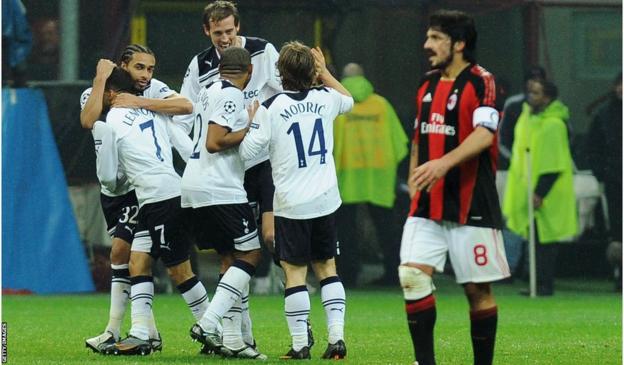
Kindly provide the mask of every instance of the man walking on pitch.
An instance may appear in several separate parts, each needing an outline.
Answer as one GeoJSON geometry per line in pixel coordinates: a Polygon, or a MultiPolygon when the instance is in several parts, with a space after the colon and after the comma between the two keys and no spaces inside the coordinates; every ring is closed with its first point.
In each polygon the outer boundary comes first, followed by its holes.
{"type": "Polygon", "coordinates": [[[474,364],[492,364],[498,314],[490,283],[509,276],[501,232],[502,220],[495,184],[496,148],[495,135],[500,115],[495,108],[495,87],[493,75],[477,64],[474,56],[477,36],[473,18],[462,12],[442,10],[431,15],[424,48],[432,68],[422,80],[417,93],[417,113],[412,147],[408,182],[411,201],[410,212],[404,227],[400,255],[399,276],[405,299],[407,318],[417,363],[421,365],[435,364],[433,333],[436,317],[432,278],[434,271],[442,272],[448,251],[458,284],[462,285],[469,304],[474,364]]]}

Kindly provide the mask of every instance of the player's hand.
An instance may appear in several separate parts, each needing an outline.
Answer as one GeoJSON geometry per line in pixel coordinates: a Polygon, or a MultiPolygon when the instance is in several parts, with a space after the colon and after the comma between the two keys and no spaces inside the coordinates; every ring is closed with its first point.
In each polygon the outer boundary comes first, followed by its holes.
{"type": "Polygon", "coordinates": [[[259,107],[259,104],[258,100],[254,100],[246,109],[247,109],[248,117],[249,117],[248,122],[248,127],[250,126],[252,122],[256,112],[259,107]]]}
{"type": "Polygon", "coordinates": [[[109,77],[116,65],[115,63],[107,59],[100,59],[97,64],[96,69],[96,77],[103,78],[101,79],[106,79],[109,77]]]}
{"type": "Polygon", "coordinates": [[[328,71],[326,65],[325,57],[324,56],[319,46],[311,49],[312,54],[315,60],[315,67],[317,75],[318,76],[322,75],[323,74],[328,71]]]}
{"type": "Polygon", "coordinates": [[[113,107],[138,108],[142,108],[143,106],[142,102],[143,98],[127,93],[123,93],[119,94],[113,99],[112,104],[113,107]]]}
{"type": "Polygon", "coordinates": [[[408,182],[408,185],[413,187],[416,191],[421,191],[426,190],[428,193],[439,179],[445,176],[449,169],[445,162],[441,159],[433,159],[415,168],[408,182]]]}

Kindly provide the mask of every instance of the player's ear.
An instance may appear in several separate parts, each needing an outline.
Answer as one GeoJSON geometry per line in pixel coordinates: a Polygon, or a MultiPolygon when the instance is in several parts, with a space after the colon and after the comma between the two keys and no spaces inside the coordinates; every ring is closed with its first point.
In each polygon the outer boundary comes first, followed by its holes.
{"type": "Polygon", "coordinates": [[[453,45],[453,50],[458,53],[462,53],[465,48],[466,43],[463,41],[455,41],[453,45]]]}
{"type": "Polygon", "coordinates": [[[205,24],[203,24],[202,27],[205,35],[209,37],[210,37],[210,31],[209,26],[208,26],[205,24]]]}

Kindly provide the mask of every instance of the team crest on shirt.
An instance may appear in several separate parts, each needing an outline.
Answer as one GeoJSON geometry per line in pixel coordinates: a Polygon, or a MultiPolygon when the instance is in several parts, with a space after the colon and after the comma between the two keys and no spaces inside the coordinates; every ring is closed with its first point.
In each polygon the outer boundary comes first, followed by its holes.
{"type": "Polygon", "coordinates": [[[448,98],[447,105],[447,109],[450,110],[448,111],[453,110],[457,103],[457,100],[458,98],[456,93],[454,93],[448,98]]]}
{"type": "Polygon", "coordinates": [[[231,114],[235,112],[236,110],[236,104],[232,101],[226,101],[224,105],[224,109],[226,113],[231,114]]]}

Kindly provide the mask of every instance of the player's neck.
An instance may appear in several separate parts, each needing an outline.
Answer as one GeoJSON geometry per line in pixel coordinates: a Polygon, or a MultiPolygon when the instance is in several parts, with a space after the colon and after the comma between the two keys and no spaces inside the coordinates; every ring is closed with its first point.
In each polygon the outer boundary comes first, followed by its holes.
{"type": "Polygon", "coordinates": [[[460,59],[454,59],[447,67],[442,70],[442,79],[449,79],[454,80],[464,69],[471,64],[462,58],[460,59]]]}
{"type": "Polygon", "coordinates": [[[246,82],[246,78],[237,77],[233,77],[226,74],[222,74],[221,77],[222,79],[226,80],[241,90],[243,90],[245,86],[246,82]]]}

